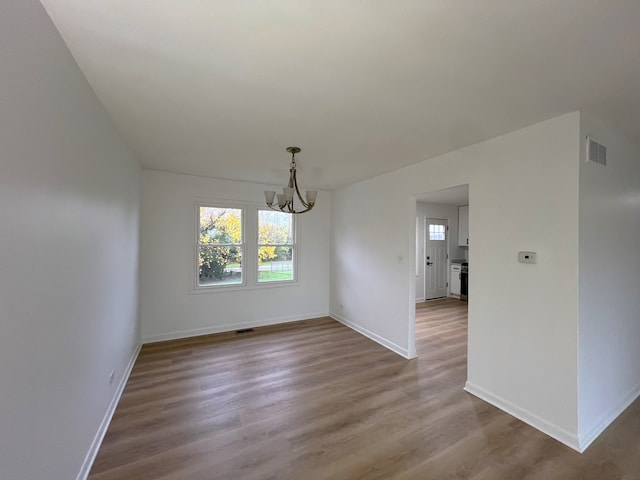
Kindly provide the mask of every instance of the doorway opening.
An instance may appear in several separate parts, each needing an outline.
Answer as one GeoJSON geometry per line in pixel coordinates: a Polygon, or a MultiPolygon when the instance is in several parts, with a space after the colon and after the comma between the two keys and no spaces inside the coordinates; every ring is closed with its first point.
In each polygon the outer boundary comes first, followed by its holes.
{"type": "Polygon", "coordinates": [[[465,343],[468,304],[461,293],[461,273],[463,265],[468,269],[469,261],[470,239],[468,227],[469,197],[469,184],[426,193],[416,196],[416,250],[415,309],[416,315],[415,332],[416,353],[420,355],[421,345],[434,345],[427,339],[443,319],[443,310],[449,312],[446,317],[457,321],[461,326],[465,343]]]}

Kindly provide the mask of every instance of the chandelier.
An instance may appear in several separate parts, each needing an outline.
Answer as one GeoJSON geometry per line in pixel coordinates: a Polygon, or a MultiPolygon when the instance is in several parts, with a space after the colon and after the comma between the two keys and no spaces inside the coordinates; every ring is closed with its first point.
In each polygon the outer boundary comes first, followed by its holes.
{"type": "Polygon", "coordinates": [[[289,147],[285,150],[292,154],[292,158],[290,166],[290,175],[288,185],[283,188],[283,193],[277,193],[277,205],[273,203],[276,196],[276,192],[272,191],[265,191],[266,204],[270,209],[287,213],[298,214],[306,212],[312,209],[315,204],[317,195],[317,191],[313,190],[308,190],[305,192],[306,202],[303,198],[298,187],[296,175],[296,166],[295,155],[302,150],[297,147],[289,147]],[[300,204],[296,209],[295,202],[300,204]],[[298,200],[295,200],[296,196],[298,200]]]}

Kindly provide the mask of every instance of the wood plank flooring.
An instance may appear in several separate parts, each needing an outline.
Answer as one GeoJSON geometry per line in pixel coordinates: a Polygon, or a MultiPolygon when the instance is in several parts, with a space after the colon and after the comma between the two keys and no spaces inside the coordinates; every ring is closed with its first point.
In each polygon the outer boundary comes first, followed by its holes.
{"type": "Polygon", "coordinates": [[[143,346],[93,467],[89,480],[255,480],[374,479],[573,480],[640,480],[640,402],[636,402],[582,455],[462,390],[466,377],[466,304],[449,298],[418,305],[416,327],[418,358],[408,361],[328,318],[257,329],[245,334],[221,334],[143,346]]]}

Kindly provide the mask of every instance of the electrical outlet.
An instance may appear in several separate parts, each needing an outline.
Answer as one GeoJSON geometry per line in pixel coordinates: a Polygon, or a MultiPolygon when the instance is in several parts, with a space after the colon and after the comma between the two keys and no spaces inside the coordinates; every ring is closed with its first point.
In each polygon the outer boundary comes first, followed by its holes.
{"type": "Polygon", "coordinates": [[[518,259],[520,263],[535,264],[537,261],[537,256],[536,252],[525,251],[521,251],[518,255],[518,259]]]}
{"type": "Polygon", "coordinates": [[[113,382],[115,377],[115,370],[113,370],[110,372],[109,379],[109,385],[112,385],[113,382]]]}

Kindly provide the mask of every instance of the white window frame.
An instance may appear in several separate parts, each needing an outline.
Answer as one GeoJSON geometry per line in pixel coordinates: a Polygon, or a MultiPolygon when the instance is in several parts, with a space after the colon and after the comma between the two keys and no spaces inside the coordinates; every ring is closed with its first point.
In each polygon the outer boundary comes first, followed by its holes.
{"type": "Polygon", "coordinates": [[[298,273],[297,256],[298,258],[297,233],[297,226],[296,215],[290,213],[292,220],[292,230],[293,242],[290,244],[259,244],[259,211],[273,211],[270,209],[262,207],[258,207],[256,211],[256,241],[255,260],[256,264],[255,279],[256,284],[260,286],[276,285],[297,283],[298,273]],[[292,260],[293,278],[288,280],[266,281],[259,281],[259,259],[258,254],[261,247],[265,246],[291,246],[292,250],[292,260]]]}
{"type": "Polygon", "coordinates": [[[212,197],[193,197],[194,212],[192,217],[194,224],[194,233],[192,267],[192,287],[189,293],[194,294],[208,294],[252,291],[273,288],[290,288],[299,286],[299,269],[300,247],[297,242],[297,222],[294,214],[293,223],[294,244],[293,255],[293,267],[294,271],[293,280],[269,281],[258,282],[258,210],[266,210],[262,203],[248,202],[243,202],[212,197]],[[242,283],[199,285],[199,229],[200,207],[229,208],[242,210],[242,276],[242,283]]]}
{"type": "Polygon", "coordinates": [[[246,287],[247,283],[247,271],[246,258],[247,248],[246,235],[247,209],[245,205],[235,204],[217,201],[197,201],[195,211],[195,228],[194,285],[194,289],[198,291],[223,290],[229,290],[239,288],[246,287]],[[242,252],[241,275],[241,283],[201,285],[199,279],[199,249],[203,246],[226,246],[222,244],[213,244],[209,245],[200,243],[200,211],[201,207],[218,208],[227,208],[241,211],[241,221],[242,243],[232,245],[239,245],[242,252]]]}

